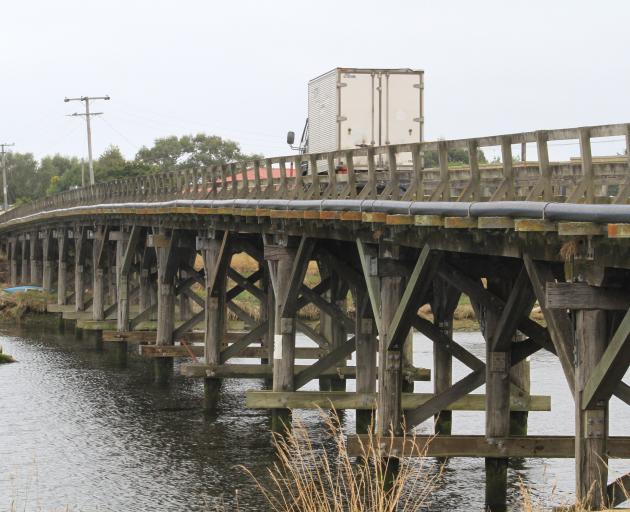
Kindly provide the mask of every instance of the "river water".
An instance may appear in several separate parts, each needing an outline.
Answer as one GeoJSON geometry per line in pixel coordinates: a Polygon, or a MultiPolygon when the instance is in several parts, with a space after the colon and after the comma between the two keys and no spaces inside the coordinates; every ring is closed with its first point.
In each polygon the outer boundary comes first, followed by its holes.
{"type": "MultiPolygon", "coordinates": [[[[206,416],[199,406],[203,391],[200,381],[176,377],[168,387],[156,387],[152,381],[152,364],[130,351],[126,365],[121,365],[113,347],[101,347],[90,337],[81,338],[40,327],[0,329],[0,346],[20,362],[0,367],[0,510],[163,511],[266,510],[265,500],[240,465],[262,476],[273,458],[266,411],[246,409],[243,396],[247,389],[262,389],[260,380],[225,380],[217,413],[206,416]]],[[[574,434],[572,399],[556,358],[542,351],[532,357],[532,393],[552,395],[552,412],[530,412],[530,434],[574,434]]],[[[515,462],[509,470],[510,500],[514,509],[519,507],[519,481],[529,487],[534,497],[547,505],[569,502],[573,489],[573,459],[531,459],[515,462]]],[[[431,500],[430,510],[482,511],[484,495],[484,459],[453,459],[448,462],[441,481],[431,500]]],[[[483,434],[484,419],[481,412],[454,412],[453,423],[454,434],[483,434]]],[[[629,435],[630,410],[615,398],[611,399],[611,435],[629,435]]],[[[431,344],[419,334],[414,339],[414,361],[417,366],[432,367],[431,344]]],[[[483,360],[484,346],[478,333],[455,333],[456,340],[483,360]]],[[[299,411],[300,418],[320,436],[325,436],[317,411],[299,411]]],[[[630,461],[612,461],[610,479],[630,471],[630,461]]],[[[352,433],[354,429],[354,412],[346,411],[343,422],[352,433]]],[[[466,369],[455,362],[454,371],[456,378],[466,375],[466,369]]],[[[416,391],[431,391],[431,383],[416,383],[416,391]]],[[[430,425],[425,423],[420,430],[430,432],[430,425]]],[[[303,338],[297,344],[308,346],[303,338]]]]}

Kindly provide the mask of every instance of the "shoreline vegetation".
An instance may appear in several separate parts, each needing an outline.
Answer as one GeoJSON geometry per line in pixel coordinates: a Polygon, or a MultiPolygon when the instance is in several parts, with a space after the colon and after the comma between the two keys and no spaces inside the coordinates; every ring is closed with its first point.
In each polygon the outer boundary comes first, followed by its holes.
{"type": "Polygon", "coordinates": [[[0,364],[4,364],[13,363],[17,361],[11,356],[7,354],[2,353],[0,349],[0,364]]]}
{"type": "MultiPolygon", "coordinates": [[[[320,409],[319,413],[325,428],[324,438],[298,418],[294,418],[291,427],[282,434],[274,434],[273,439],[277,461],[257,476],[247,467],[239,466],[248,475],[267,502],[268,509],[274,512],[317,511],[338,512],[361,512],[367,510],[377,512],[414,512],[433,509],[435,504],[432,494],[443,485],[443,475],[447,462],[425,456],[432,439],[421,446],[413,433],[402,434],[407,445],[413,446],[419,457],[403,457],[394,449],[391,435],[382,436],[374,433],[373,425],[361,441],[361,455],[355,458],[349,454],[343,424],[335,410],[325,411],[320,409]]],[[[542,512],[550,509],[550,502],[556,498],[554,491],[550,497],[537,497],[523,480],[518,481],[519,496],[512,507],[523,512],[542,512]]],[[[562,503],[553,510],[583,512],[591,510],[589,498],[580,503],[562,503]]],[[[630,497],[623,485],[619,490],[626,498],[630,497]]]]}

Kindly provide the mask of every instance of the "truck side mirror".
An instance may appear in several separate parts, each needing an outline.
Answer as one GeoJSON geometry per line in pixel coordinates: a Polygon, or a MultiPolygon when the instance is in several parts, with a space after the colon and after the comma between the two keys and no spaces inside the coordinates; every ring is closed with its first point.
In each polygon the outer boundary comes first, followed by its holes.
{"type": "Polygon", "coordinates": [[[293,145],[295,140],[295,134],[293,131],[289,131],[287,134],[287,136],[286,140],[288,145],[293,145]]]}

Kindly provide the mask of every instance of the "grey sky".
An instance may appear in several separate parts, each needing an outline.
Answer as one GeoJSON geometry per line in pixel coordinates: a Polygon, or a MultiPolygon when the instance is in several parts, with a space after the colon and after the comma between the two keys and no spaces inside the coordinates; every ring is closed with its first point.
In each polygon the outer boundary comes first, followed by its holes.
{"type": "Polygon", "coordinates": [[[85,156],[85,129],[82,119],[64,117],[83,105],[62,103],[64,96],[111,94],[112,100],[93,106],[106,114],[94,122],[95,154],[99,154],[110,144],[118,145],[128,157],[159,136],[205,131],[238,140],[245,151],[273,155],[290,153],[284,141],[286,130],[300,131],[306,115],[308,80],[334,67],[407,67],[425,69],[426,139],[451,138],[548,128],[630,121],[630,60],[627,35],[630,18],[630,2],[622,1],[414,1],[240,1],[73,0],[4,2],[0,35],[0,140],[16,143],[16,150],[42,155],[56,153],[85,156]]]}

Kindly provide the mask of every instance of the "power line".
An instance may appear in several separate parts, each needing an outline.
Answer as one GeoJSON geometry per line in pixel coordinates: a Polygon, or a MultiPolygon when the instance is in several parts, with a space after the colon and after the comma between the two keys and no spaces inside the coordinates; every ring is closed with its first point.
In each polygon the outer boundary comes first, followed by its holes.
{"type": "Polygon", "coordinates": [[[86,121],[87,131],[88,153],[88,161],[90,180],[90,185],[95,185],[94,175],[92,150],[91,129],[90,118],[93,116],[102,115],[102,112],[90,112],[90,100],[110,100],[110,95],[95,97],[84,96],[73,98],[65,98],[63,102],[77,101],[81,101],[85,103],[85,113],[76,113],[69,115],[73,117],[85,117],[86,121]]]}

